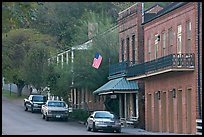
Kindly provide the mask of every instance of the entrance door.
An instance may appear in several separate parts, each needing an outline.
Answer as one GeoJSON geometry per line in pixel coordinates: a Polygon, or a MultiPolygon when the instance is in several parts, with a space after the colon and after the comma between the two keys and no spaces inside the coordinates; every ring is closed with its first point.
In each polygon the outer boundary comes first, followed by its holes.
{"type": "Polygon", "coordinates": [[[105,103],[106,109],[106,110],[110,111],[114,113],[118,116],[119,116],[119,98],[117,94],[116,97],[117,98],[111,98],[111,96],[107,96],[105,103]]]}

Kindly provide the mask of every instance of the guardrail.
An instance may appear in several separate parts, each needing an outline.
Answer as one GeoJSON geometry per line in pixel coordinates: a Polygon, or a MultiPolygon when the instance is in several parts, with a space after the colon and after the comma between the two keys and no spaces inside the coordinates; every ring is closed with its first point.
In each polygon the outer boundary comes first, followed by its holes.
{"type": "Polygon", "coordinates": [[[202,135],[202,119],[196,119],[196,125],[197,123],[196,130],[197,130],[196,133],[198,135],[202,135]]]}

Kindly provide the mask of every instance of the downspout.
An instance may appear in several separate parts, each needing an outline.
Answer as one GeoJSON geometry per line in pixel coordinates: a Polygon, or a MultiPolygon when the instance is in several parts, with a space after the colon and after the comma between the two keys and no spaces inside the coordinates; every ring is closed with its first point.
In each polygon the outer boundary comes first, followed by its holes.
{"type": "Polygon", "coordinates": [[[201,108],[200,92],[200,2],[198,2],[198,105],[199,119],[202,119],[201,108]]]}

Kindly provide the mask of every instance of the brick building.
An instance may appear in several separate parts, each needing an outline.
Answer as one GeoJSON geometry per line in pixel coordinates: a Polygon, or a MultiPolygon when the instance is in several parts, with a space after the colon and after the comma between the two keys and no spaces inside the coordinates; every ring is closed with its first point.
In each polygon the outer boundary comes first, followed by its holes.
{"type": "Polygon", "coordinates": [[[116,96],[116,98],[110,100],[119,110],[119,115],[122,121],[124,120],[125,125],[128,124],[132,124],[136,121],[138,127],[144,128],[144,83],[141,81],[128,81],[126,78],[126,69],[127,67],[135,64],[142,63],[144,59],[143,50],[143,29],[141,25],[142,23],[142,3],[137,3],[119,13],[118,21],[119,39],[119,63],[111,65],[109,71],[109,82],[108,82],[94,92],[94,94],[110,96],[116,96]],[[114,100],[118,100],[118,104],[114,101],[114,100]]]}
{"type": "Polygon", "coordinates": [[[202,77],[202,53],[200,52],[202,48],[202,11],[201,13],[202,6],[202,2],[199,7],[197,2],[174,2],[165,7],[156,14],[148,16],[148,12],[143,24],[144,30],[144,63],[130,66],[127,73],[128,80],[143,80],[145,84],[145,129],[149,131],[170,132],[185,134],[196,134],[197,131],[196,126],[196,119],[202,119],[202,83],[201,85],[202,77]]]}

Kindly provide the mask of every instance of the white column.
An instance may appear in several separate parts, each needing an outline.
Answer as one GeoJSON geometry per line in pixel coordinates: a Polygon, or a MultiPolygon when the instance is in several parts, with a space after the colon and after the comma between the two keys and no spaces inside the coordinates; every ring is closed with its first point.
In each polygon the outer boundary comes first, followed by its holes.
{"type": "Polygon", "coordinates": [[[48,61],[48,65],[50,65],[50,61],[51,59],[49,57],[48,61]]]}
{"type": "Polygon", "coordinates": [[[74,61],[74,51],[72,49],[71,56],[72,64],[74,61]]]}
{"type": "Polygon", "coordinates": [[[139,112],[138,107],[138,93],[136,93],[136,111],[135,109],[136,113],[136,117],[138,118],[139,117],[139,113],[138,110],[139,112]]]}
{"type": "Polygon", "coordinates": [[[63,54],[61,54],[61,59],[62,67],[63,69],[63,54]]]}
{"type": "MultiPolygon", "coordinates": [[[[71,54],[71,59],[72,65],[71,63],[72,67],[71,70],[73,74],[73,68],[74,56],[74,51],[72,49],[71,54]]],[[[73,80],[73,76],[72,79],[72,86],[74,84],[73,80]]]]}
{"type": "Polygon", "coordinates": [[[58,54],[57,57],[57,64],[58,66],[59,59],[58,54]]]}
{"type": "Polygon", "coordinates": [[[68,51],[66,51],[66,62],[68,65],[68,51]]]}

